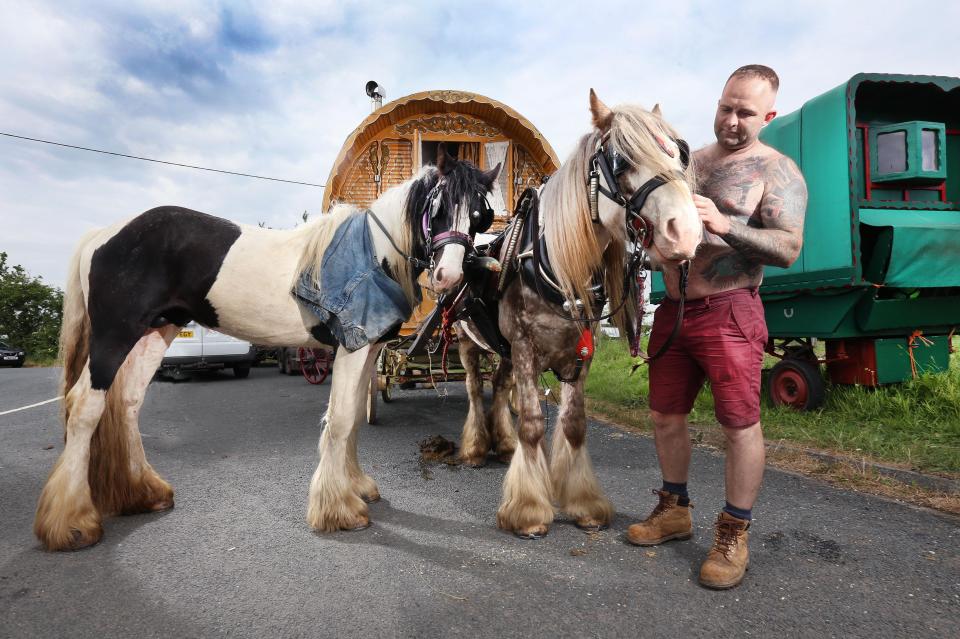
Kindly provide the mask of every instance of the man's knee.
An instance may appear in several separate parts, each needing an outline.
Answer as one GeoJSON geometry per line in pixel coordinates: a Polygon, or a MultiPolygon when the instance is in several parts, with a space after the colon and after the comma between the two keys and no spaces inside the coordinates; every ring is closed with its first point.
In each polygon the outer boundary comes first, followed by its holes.
{"type": "Polygon", "coordinates": [[[649,414],[656,430],[673,430],[687,427],[687,414],[674,414],[662,413],[652,409],[649,414]]]}
{"type": "Polygon", "coordinates": [[[760,421],[744,427],[733,427],[723,426],[723,431],[726,437],[727,441],[732,443],[750,440],[756,438],[762,438],[762,429],[760,421]]]}

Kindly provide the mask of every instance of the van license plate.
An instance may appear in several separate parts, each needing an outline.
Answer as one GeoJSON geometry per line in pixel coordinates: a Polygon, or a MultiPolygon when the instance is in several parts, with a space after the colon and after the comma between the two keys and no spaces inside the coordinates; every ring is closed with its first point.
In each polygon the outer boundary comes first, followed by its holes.
{"type": "Polygon", "coordinates": [[[178,334],[179,339],[180,338],[193,338],[194,336],[194,331],[192,330],[181,330],[178,334]]]}

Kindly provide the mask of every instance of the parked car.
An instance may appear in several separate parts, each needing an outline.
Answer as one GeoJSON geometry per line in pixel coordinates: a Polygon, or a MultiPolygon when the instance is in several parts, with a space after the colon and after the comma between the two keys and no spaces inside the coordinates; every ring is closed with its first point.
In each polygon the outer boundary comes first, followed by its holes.
{"type": "Polygon", "coordinates": [[[249,374],[257,355],[255,347],[249,342],[237,339],[202,326],[193,321],[183,327],[166,352],[159,370],[161,375],[175,379],[185,379],[191,371],[231,368],[236,378],[246,378],[249,374]]]}
{"type": "Polygon", "coordinates": [[[25,351],[22,349],[11,345],[5,342],[0,342],[0,365],[19,367],[23,365],[25,358],[25,351]]]}

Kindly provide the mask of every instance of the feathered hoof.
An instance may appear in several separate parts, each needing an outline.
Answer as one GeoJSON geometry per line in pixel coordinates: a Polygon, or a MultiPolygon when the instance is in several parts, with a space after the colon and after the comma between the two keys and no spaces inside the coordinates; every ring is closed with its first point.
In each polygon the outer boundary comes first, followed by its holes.
{"type": "Polygon", "coordinates": [[[513,533],[516,537],[526,540],[536,540],[541,539],[547,535],[549,527],[545,526],[536,526],[534,527],[518,530],[514,530],[513,533]]]}
{"type": "Polygon", "coordinates": [[[468,456],[461,454],[461,461],[463,465],[472,468],[483,468],[487,463],[486,453],[468,456]]]}
{"type": "Polygon", "coordinates": [[[360,497],[365,503],[370,504],[377,502],[382,498],[378,491],[372,492],[374,493],[361,494],[360,497]]]}
{"type": "Polygon", "coordinates": [[[173,509],[175,504],[173,498],[169,499],[166,499],[155,502],[149,505],[149,512],[160,512],[173,509]]]}
{"type": "Polygon", "coordinates": [[[77,551],[97,544],[103,536],[103,527],[98,523],[94,525],[89,525],[82,528],[76,527],[68,527],[62,530],[54,531],[37,531],[37,535],[45,549],[52,551],[77,551]]]}
{"type": "Polygon", "coordinates": [[[497,451],[497,458],[500,463],[508,465],[510,464],[515,453],[515,449],[497,451]]]}
{"type": "Polygon", "coordinates": [[[593,519],[576,520],[574,523],[577,528],[585,532],[590,533],[600,532],[609,529],[609,523],[599,522],[593,519]]]}
{"type": "Polygon", "coordinates": [[[365,529],[370,526],[370,519],[367,513],[366,504],[355,495],[352,501],[356,503],[331,505],[325,508],[316,508],[312,506],[308,509],[307,521],[313,529],[319,532],[352,531],[365,529]]]}
{"type": "Polygon", "coordinates": [[[358,493],[360,498],[368,504],[378,502],[381,498],[378,487],[374,480],[368,475],[362,475],[354,484],[354,488],[358,493]]]}
{"type": "MultiPolygon", "coordinates": [[[[172,486],[152,471],[145,474],[138,484],[131,490],[131,496],[128,502],[119,506],[116,511],[122,515],[129,515],[160,512],[172,509],[174,505],[174,492],[172,486]]],[[[114,510],[108,507],[107,512],[114,510]]]]}
{"type": "Polygon", "coordinates": [[[125,515],[129,515],[153,513],[161,512],[173,509],[175,504],[171,490],[171,492],[169,496],[145,500],[134,505],[125,508],[118,514],[125,515]]]}
{"type": "Polygon", "coordinates": [[[83,549],[95,545],[102,539],[103,533],[103,528],[98,526],[96,530],[83,531],[76,529],[70,529],[71,541],[67,549],[74,551],[83,549]]]}
{"type": "Polygon", "coordinates": [[[41,495],[32,530],[46,550],[55,551],[78,550],[96,544],[102,538],[103,532],[100,514],[87,495],[77,494],[61,495],[48,483],[41,495]]]}

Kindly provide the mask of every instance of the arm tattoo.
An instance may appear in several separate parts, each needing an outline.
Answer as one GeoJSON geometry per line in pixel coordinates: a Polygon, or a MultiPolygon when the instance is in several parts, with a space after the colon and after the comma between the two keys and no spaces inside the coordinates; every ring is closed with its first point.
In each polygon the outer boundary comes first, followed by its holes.
{"type": "Polygon", "coordinates": [[[790,159],[782,157],[768,165],[764,178],[765,184],[764,193],[759,206],[760,223],[763,228],[755,228],[731,218],[731,230],[722,237],[726,243],[746,258],[757,263],[788,267],[796,260],[802,245],[804,218],[807,200],[807,189],[800,171],[790,159]]]}

